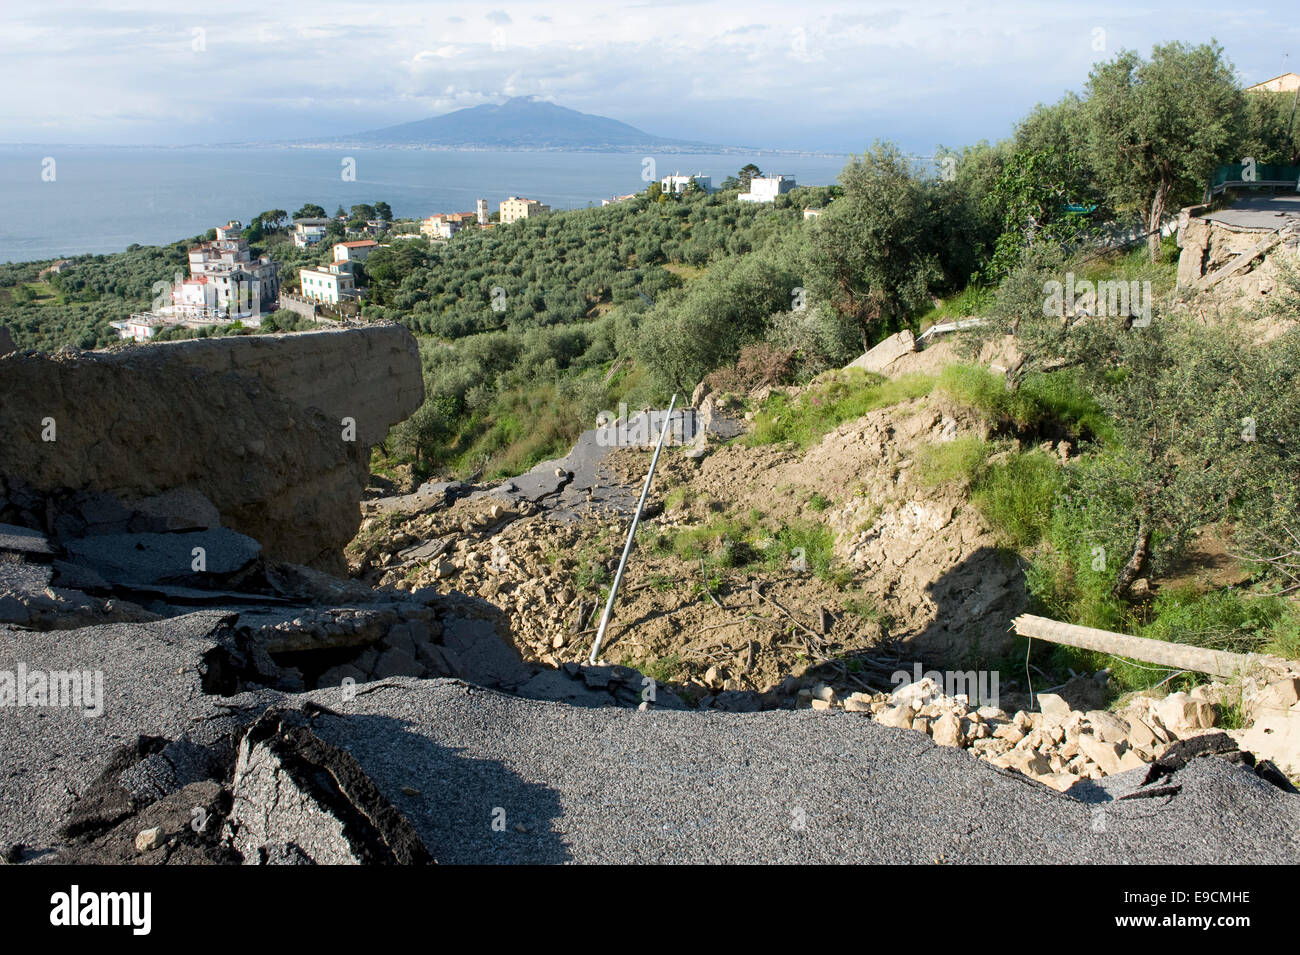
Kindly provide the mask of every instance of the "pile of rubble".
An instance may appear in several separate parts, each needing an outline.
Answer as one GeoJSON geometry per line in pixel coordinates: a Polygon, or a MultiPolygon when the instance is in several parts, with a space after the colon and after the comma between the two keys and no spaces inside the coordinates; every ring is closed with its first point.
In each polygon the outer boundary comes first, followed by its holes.
{"type": "MultiPolygon", "coordinates": [[[[896,689],[892,694],[852,692],[843,697],[825,683],[799,691],[799,704],[820,710],[837,709],[867,713],[880,724],[927,733],[938,746],[962,748],[1001,768],[1015,770],[1063,793],[1079,782],[1143,768],[1161,759],[1175,744],[1211,734],[1231,739],[1230,751],[1238,744],[1261,758],[1256,772],[1283,786],[1288,786],[1286,775],[1300,776],[1300,754],[1293,739],[1283,746],[1250,729],[1223,734],[1215,729],[1222,706],[1240,689],[1217,683],[1201,685],[1160,698],[1137,694],[1118,710],[1074,710],[1059,694],[1037,694],[1038,712],[1018,710],[1012,715],[995,706],[971,704],[965,695],[947,696],[937,682],[929,677],[896,689]]],[[[1300,725],[1300,677],[1288,676],[1257,687],[1248,684],[1249,714],[1260,719],[1282,716],[1300,725]]]]}

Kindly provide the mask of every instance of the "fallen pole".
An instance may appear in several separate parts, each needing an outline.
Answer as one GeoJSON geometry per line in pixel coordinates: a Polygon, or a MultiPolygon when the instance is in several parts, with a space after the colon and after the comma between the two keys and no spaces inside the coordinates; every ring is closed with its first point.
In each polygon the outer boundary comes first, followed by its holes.
{"type": "Polygon", "coordinates": [[[1188,670],[1226,678],[1238,677],[1269,664],[1270,658],[1256,654],[1242,654],[1168,642],[1064,623],[1037,616],[1025,614],[1015,618],[1013,623],[1016,634],[1050,642],[1165,666],[1180,670],[1188,670]]]}
{"type": "Polygon", "coordinates": [[[660,435],[638,503],[634,513],[620,561],[599,626],[589,659],[590,665],[595,665],[612,613],[618,591],[633,542],[634,537],[647,496],[664,441],[671,425],[671,418],[677,397],[674,393],[666,413],[660,435]]]}

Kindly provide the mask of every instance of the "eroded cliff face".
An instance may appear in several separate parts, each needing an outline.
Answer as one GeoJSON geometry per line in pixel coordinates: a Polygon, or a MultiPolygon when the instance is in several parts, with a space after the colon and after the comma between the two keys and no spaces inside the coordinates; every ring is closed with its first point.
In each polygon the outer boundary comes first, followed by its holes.
{"type": "Polygon", "coordinates": [[[341,550],[356,532],[370,448],[423,402],[423,385],[417,343],[401,325],[384,325],[298,334],[224,338],[159,344],[113,352],[48,355],[12,354],[0,359],[0,520],[35,527],[58,537],[136,530],[141,512],[131,505],[174,491],[198,492],[215,506],[222,525],[260,540],[268,557],[329,569],[342,568],[341,550]]]}

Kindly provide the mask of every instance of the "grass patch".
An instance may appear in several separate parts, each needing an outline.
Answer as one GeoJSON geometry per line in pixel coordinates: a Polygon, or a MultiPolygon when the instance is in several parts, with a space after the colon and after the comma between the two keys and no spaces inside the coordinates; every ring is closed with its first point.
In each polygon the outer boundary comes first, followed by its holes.
{"type": "Polygon", "coordinates": [[[936,380],[932,376],[917,374],[889,380],[854,368],[827,373],[815,380],[795,398],[779,393],[770,397],[756,416],[753,430],[746,440],[752,446],[786,442],[792,442],[802,448],[811,447],[841,423],[858,418],[874,410],[930,394],[936,380]]]}
{"type": "Polygon", "coordinates": [[[702,525],[682,529],[671,537],[671,550],[681,560],[692,563],[702,562],[709,569],[759,568],[773,572],[790,571],[811,573],[821,579],[841,584],[852,577],[849,572],[836,566],[833,557],[834,534],[827,526],[801,522],[775,528],[768,526],[759,513],[751,512],[745,519],[719,518],[702,525]]]}
{"type": "Polygon", "coordinates": [[[925,486],[936,486],[957,481],[972,482],[977,478],[991,450],[989,443],[977,437],[968,437],[927,445],[920,449],[917,458],[917,479],[925,486]]]}
{"type": "Polygon", "coordinates": [[[997,531],[1007,545],[1023,551],[1039,543],[1046,534],[1052,518],[1054,498],[1063,484],[1061,469],[1056,459],[1040,451],[1013,454],[984,468],[973,485],[971,501],[997,531]]]}
{"type": "Polygon", "coordinates": [[[817,512],[822,512],[828,509],[831,505],[831,500],[819,492],[814,492],[809,498],[807,502],[808,506],[813,510],[817,512]]]}
{"type": "Polygon", "coordinates": [[[920,316],[918,328],[921,333],[932,325],[964,318],[984,315],[988,313],[994,301],[995,288],[970,285],[920,316]]]}

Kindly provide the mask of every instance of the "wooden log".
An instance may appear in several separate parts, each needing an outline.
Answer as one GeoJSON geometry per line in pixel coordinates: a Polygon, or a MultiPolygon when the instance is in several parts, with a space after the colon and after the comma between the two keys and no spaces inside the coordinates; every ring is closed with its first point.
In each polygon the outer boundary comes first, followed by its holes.
{"type": "Polygon", "coordinates": [[[1269,664],[1270,658],[1259,655],[1216,650],[1134,636],[1064,623],[1025,613],[1013,621],[1015,632],[1019,635],[1150,663],[1227,678],[1242,676],[1269,664]]]}

